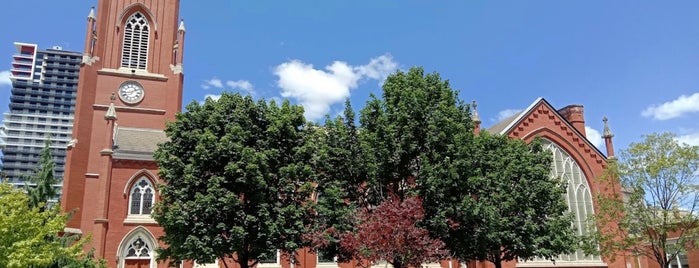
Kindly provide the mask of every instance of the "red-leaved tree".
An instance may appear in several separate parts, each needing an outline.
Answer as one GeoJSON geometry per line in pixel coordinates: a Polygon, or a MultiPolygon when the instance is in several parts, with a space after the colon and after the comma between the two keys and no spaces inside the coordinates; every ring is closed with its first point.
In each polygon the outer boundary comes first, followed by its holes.
{"type": "Polygon", "coordinates": [[[378,206],[372,209],[364,209],[357,214],[356,232],[342,234],[340,244],[347,252],[351,252],[359,263],[372,264],[382,260],[392,264],[394,268],[415,267],[420,267],[423,263],[436,262],[448,256],[448,251],[444,249],[444,242],[430,237],[427,230],[416,225],[425,217],[421,199],[417,197],[407,197],[401,202],[400,198],[394,197],[384,201],[378,206]]]}

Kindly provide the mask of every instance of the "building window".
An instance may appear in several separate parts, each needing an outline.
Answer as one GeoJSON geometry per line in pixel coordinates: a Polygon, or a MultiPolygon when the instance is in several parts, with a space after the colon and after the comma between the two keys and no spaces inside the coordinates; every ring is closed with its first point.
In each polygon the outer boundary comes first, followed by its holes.
{"type": "MultiPolygon", "coordinates": [[[[551,176],[562,180],[567,184],[566,195],[566,200],[570,211],[573,215],[573,226],[578,235],[585,235],[589,232],[586,225],[588,218],[594,214],[593,207],[593,203],[589,185],[585,176],[582,170],[575,160],[563,149],[550,141],[544,140],[544,148],[552,152],[553,158],[551,169],[551,176]]],[[[581,249],[570,255],[560,255],[556,262],[601,262],[600,256],[596,256],[586,255],[581,249]]]]}
{"type": "Polygon", "coordinates": [[[151,250],[149,245],[145,242],[141,236],[137,236],[129,245],[126,250],[125,254],[125,258],[130,259],[150,259],[151,255],[151,250]]]}
{"type": "Polygon", "coordinates": [[[156,240],[148,230],[141,226],[138,226],[126,235],[120,244],[116,258],[118,261],[116,267],[122,268],[127,267],[156,267],[155,259],[157,244],[156,240]]]}
{"type": "Polygon", "coordinates": [[[279,268],[281,267],[280,260],[280,252],[277,250],[271,249],[261,254],[258,259],[258,263],[257,267],[279,268]]]}
{"type": "Polygon", "coordinates": [[[129,209],[129,215],[150,215],[155,196],[154,195],[154,188],[151,182],[145,177],[141,177],[132,187],[130,192],[129,209]]]}
{"type": "Polygon", "coordinates": [[[147,66],[150,27],[147,19],[142,13],[136,12],[128,18],[124,27],[124,34],[122,50],[122,58],[121,67],[136,69],[145,70],[147,66]]]}
{"type": "Polygon", "coordinates": [[[318,260],[318,262],[335,262],[335,260],[334,255],[328,253],[322,250],[317,252],[318,260]]]}

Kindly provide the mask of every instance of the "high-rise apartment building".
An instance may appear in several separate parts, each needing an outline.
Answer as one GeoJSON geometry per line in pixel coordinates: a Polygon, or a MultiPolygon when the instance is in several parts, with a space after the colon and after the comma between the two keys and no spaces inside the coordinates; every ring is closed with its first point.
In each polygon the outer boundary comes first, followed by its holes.
{"type": "Polygon", "coordinates": [[[13,57],[10,77],[12,84],[9,111],[4,114],[3,124],[0,128],[0,145],[2,149],[2,171],[10,183],[17,185],[25,185],[24,176],[32,174],[37,167],[40,153],[47,138],[51,139],[52,156],[56,165],[54,176],[58,178],[63,178],[66,149],[71,140],[74,110],[80,65],[82,58],[82,53],[62,50],[59,46],[50,49],[40,50],[36,44],[16,43],[17,52],[13,57]]]}

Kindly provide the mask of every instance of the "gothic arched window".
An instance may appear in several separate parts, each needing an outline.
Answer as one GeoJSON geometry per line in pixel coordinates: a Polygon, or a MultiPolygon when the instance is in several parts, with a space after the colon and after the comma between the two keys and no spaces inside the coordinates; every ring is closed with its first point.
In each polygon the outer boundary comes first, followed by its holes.
{"type": "MultiPolygon", "coordinates": [[[[543,139],[544,148],[552,152],[553,159],[551,169],[551,176],[562,180],[567,186],[565,198],[568,204],[569,210],[573,216],[573,220],[572,224],[578,235],[584,235],[588,233],[587,224],[588,218],[594,215],[592,197],[589,185],[585,175],[576,161],[564,150],[553,142],[543,139]]],[[[583,250],[579,250],[574,253],[569,255],[561,255],[556,261],[571,262],[601,262],[600,256],[593,256],[584,254],[583,250]]]]}
{"type": "Polygon", "coordinates": [[[126,21],[124,28],[124,35],[122,47],[122,54],[121,67],[136,69],[146,70],[149,44],[150,28],[147,18],[141,12],[134,12],[126,21]]]}
{"type": "Polygon", "coordinates": [[[129,215],[150,215],[151,211],[155,198],[155,191],[153,186],[149,179],[145,176],[138,179],[131,188],[129,194],[129,215]]]}

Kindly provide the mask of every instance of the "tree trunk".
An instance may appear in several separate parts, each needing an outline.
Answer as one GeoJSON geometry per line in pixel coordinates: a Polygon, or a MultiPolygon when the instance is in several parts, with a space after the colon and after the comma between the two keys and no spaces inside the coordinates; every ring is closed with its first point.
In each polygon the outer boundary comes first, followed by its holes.
{"type": "Polygon", "coordinates": [[[502,268],[502,261],[501,256],[501,252],[499,249],[493,252],[492,253],[492,257],[490,261],[495,265],[495,268],[502,268]]]}
{"type": "Polygon", "coordinates": [[[402,262],[399,260],[394,260],[393,264],[392,262],[394,268],[404,268],[402,262]]]}
{"type": "Polygon", "coordinates": [[[246,256],[240,256],[239,254],[238,259],[238,263],[240,266],[240,268],[250,268],[249,263],[249,258],[246,256]]]}

